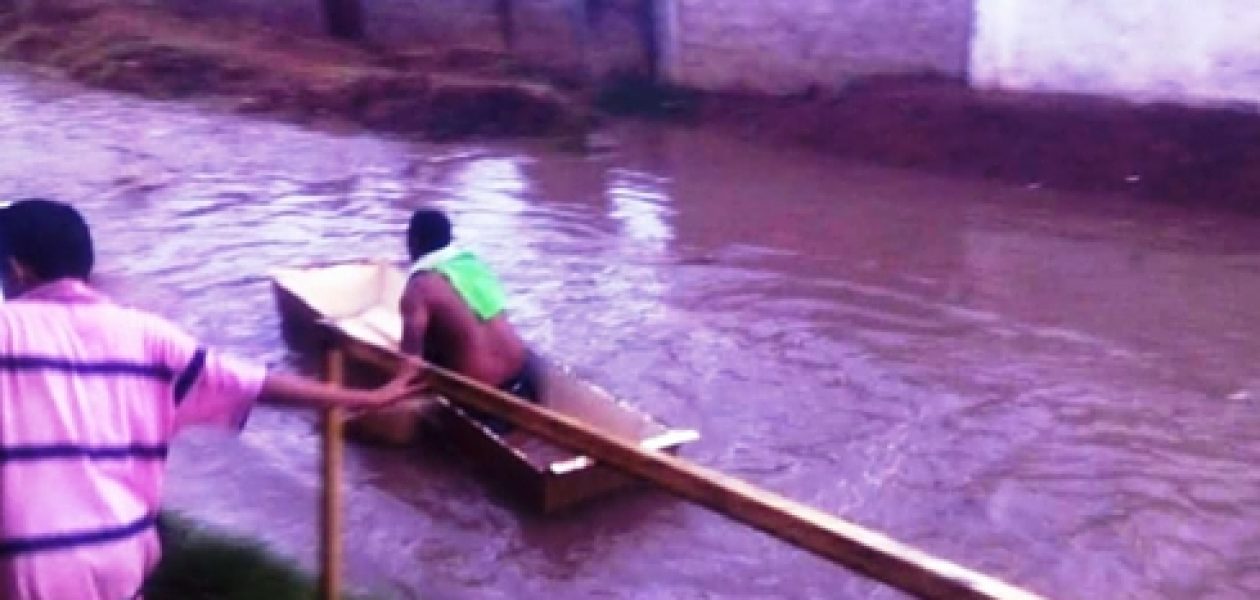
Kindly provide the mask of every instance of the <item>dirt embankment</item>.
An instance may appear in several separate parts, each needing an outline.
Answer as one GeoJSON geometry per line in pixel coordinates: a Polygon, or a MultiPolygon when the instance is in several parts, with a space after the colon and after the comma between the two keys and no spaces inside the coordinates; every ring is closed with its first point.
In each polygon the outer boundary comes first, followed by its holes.
{"type": "Polygon", "coordinates": [[[602,88],[599,105],[607,110],[719,127],[759,141],[807,146],[816,150],[882,164],[962,176],[991,178],[1034,187],[1128,194],[1160,201],[1231,208],[1260,214],[1260,111],[1252,107],[1197,108],[1172,104],[1144,104],[1075,95],[977,91],[960,81],[928,76],[912,77],[874,77],[853,82],[844,91],[775,98],[750,94],[711,94],[653,85],[642,81],[624,81],[602,88]]]}
{"type": "Polygon", "coordinates": [[[46,10],[38,17],[0,19],[0,57],[49,66],[89,84],[161,98],[216,97],[234,109],[295,119],[338,118],[377,130],[420,134],[437,139],[482,135],[553,135],[580,142],[592,121],[593,105],[613,113],[646,114],[725,128],[759,140],[800,145],[861,160],[951,174],[991,178],[1040,187],[1123,193],[1180,203],[1222,206],[1260,213],[1260,112],[1246,108],[1199,109],[1167,104],[1142,105],[1065,95],[980,92],[960,82],[928,77],[874,78],[856,82],[840,93],[816,93],[790,98],[729,94],[705,94],[626,79],[586,85],[570,79],[531,72],[502,53],[471,49],[382,49],[296,36],[244,24],[182,19],[150,10],[113,7],[105,9],[46,10]]]}
{"type": "Polygon", "coordinates": [[[1084,191],[1116,192],[1189,205],[1207,205],[1260,212],[1260,112],[1246,107],[1207,109],[1165,104],[1138,105],[1126,102],[1064,95],[980,92],[958,82],[927,78],[859,82],[840,94],[778,99],[750,96],[712,96],[691,98],[695,120],[732,128],[750,137],[802,144],[824,151],[885,164],[960,175],[993,178],[1024,185],[1084,191]]]}
{"type": "Polygon", "coordinates": [[[515,66],[503,55],[473,50],[414,49],[387,51],[300,37],[239,23],[191,21],[157,11],[135,8],[94,8],[75,10],[46,10],[37,15],[7,15],[0,26],[0,58],[51,67],[87,84],[159,98],[212,97],[241,112],[270,114],[291,119],[340,118],[377,130],[418,134],[440,139],[478,135],[564,135],[583,131],[590,122],[583,104],[555,87],[514,75],[515,66]]]}

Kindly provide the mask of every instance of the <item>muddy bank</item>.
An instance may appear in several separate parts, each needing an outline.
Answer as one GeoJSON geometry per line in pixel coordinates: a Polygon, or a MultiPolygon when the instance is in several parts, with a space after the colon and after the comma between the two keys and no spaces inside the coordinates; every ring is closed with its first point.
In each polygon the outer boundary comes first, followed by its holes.
{"type": "Polygon", "coordinates": [[[385,51],[296,36],[235,22],[192,21],[150,9],[97,7],[74,10],[47,10],[20,18],[10,11],[0,27],[0,58],[50,67],[75,80],[99,87],[163,99],[210,97],[236,111],[271,115],[298,121],[340,119],[376,130],[417,134],[439,139],[473,136],[527,136],[572,134],[584,130],[589,120],[579,102],[546,83],[513,76],[514,65],[504,56],[487,51],[416,48],[385,51]]]}
{"type": "Polygon", "coordinates": [[[1079,96],[981,92],[955,81],[921,78],[873,80],[854,84],[842,94],[777,99],[756,96],[671,94],[656,97],[700,122],[719,124],[751,138],[786,142],[877,163],[943,173],[990,178],[1028,186],[1083,191],[1115,192],[1190,205],[1222,206],[1260,212],[1260,112],[1245,108],[1198,109],[1168,104],[1141,105],[1079,96]]]}

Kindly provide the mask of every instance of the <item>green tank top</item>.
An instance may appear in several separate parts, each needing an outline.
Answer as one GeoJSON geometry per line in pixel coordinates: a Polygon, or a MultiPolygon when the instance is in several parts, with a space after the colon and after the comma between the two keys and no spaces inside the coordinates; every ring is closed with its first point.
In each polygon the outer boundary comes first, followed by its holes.
{"type": "Polygon", "coordinates": [[[424,272],[437,272],[444,276],[478,318],[485,322],[494,318],[506,310],[506,294],[499,280],[492,270],[472,252],[452,246],[422,256],[414,265],[411,270],[412,275],[424,272]]]}

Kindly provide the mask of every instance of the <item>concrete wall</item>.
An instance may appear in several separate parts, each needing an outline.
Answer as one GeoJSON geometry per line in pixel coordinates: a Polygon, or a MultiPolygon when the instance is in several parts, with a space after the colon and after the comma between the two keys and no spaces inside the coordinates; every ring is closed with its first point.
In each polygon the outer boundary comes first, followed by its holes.
{"type": "MultiPolygon", "coordinates": [[[[792,94],[812,88],[837,89],[865,75],[936,73],[970,80],[982,87],[1088,93],[1135,99],[1168,99],[1195,102],[1243,102],[1260,105],[1260,0],[779,0],[362,0],[369,38],[388,44],[435,44],[505,50],[531,64],[595,76],[624,71],[650,72],[658,65],[669,81],[706,90],[792,94]]],[[[254,18],[302,33],[324,32],[319,0],[16,0],[33,4],[76,2],[117,2],[169,6],[194,15],[254,18]]]]}
{"type": "MultiPolygon", "coordinates": [[[[507,51],[530,64],[596,76],[625,71],[647,72],[651,67],[650,26],[643,19],[644,10],[652,0],[361,0],[366,34],[370,41],[397,46],[435,44],[445,46],[507,51]]],[[[192,16],[244,18],[302,33],[322,34],[325,30],[321,0],[87,0],[167,7],[192,16]]]]}
{"type": "Polygon", "coordinates": [[[1260,0],[977,0],[977,29],[972,60],[972,79],[978,86],[1101,94],[1140,100],[1161,99],[1220,102],[1260,102],[1260,0]]]}
{"type": "Polygon", "coordinates": [[[192,17],[225,18],[244,18],[282,27],[287,30],[305,34],[319,35],[326,31],[323,21],[322,11],[317,0],[273,0],[266,2],[249,0],[95,0],[103,4],[127,4],[167,8],[192,17]]]}
{"type": "Polygon", "coordinates": [[[966,76],[972,23],[972,0],[662,0],[661,16],[666,72],[675,82],[711,90],[740,90],[788,94],[816,86],[826,89],[842,87],[847,80],[866,74],[938,73],[961,78],[966,76]]]}
{"type": "Polygon", "coordinates": [[[654,0],[515,0],[512,13],[513,52],[526,61],[539,64],[564,66],[576,71],[599,76],[614,72],[630,71],[644,73],[651,70],[653,60],[650,47],[651,25],[643,19],[644,12],[654,0]]]}
{"type": "MultiPolygon", "coordinates": [[[[497,8],[498,0],[362,0],[365,26],[369,39],[392,44],[429,43],[498,49],[503,47],[502,24],[497,8]]],[[[314,4],[320,0],[303,0],[314,4]]]]}

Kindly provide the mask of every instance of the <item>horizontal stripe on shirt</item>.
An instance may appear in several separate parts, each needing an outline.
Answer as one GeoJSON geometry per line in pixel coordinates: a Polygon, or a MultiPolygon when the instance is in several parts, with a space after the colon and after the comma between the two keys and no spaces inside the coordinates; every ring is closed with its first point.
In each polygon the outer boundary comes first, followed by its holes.
{"type": "Polygon", "coordinates": [[[156,524],[156,516],[149,514],[134,522],[117,527],[51,535],[0,539],[0,557],[11,557],[24,554],[70,549],[88,545],[92,545],[122,540],[144,533],[156,524]]]}
{"type": "Polygon", "coordinates": [[[163,381],[172,381],[175,376],[171,368],[160,364],[148,364],[125,361],[88,361],[24,355],[0,355],[0,371],[58,371],[77,375],[132,376],[155,379],[163,381]]]}
{"type": "Polygon", "coordinates": [[[193,385],[204,369],[206,362],[206,350],[203,348],[198,348],[195,352],[189,364],[174,383],[174,398],[176,405],[181,404],[193,385]]]}
{"type": "Polygon", "coordinates": [[[8,462],[25,462],[51,460],[82,459],[97,460],[147,459],[159,460],[164,459],[168,456],[168,447],[164,444],[136,444],[109,446],[88,446],[73,444],[49,444],[37,445],[0,446],[0,464],[8,462]]]}

